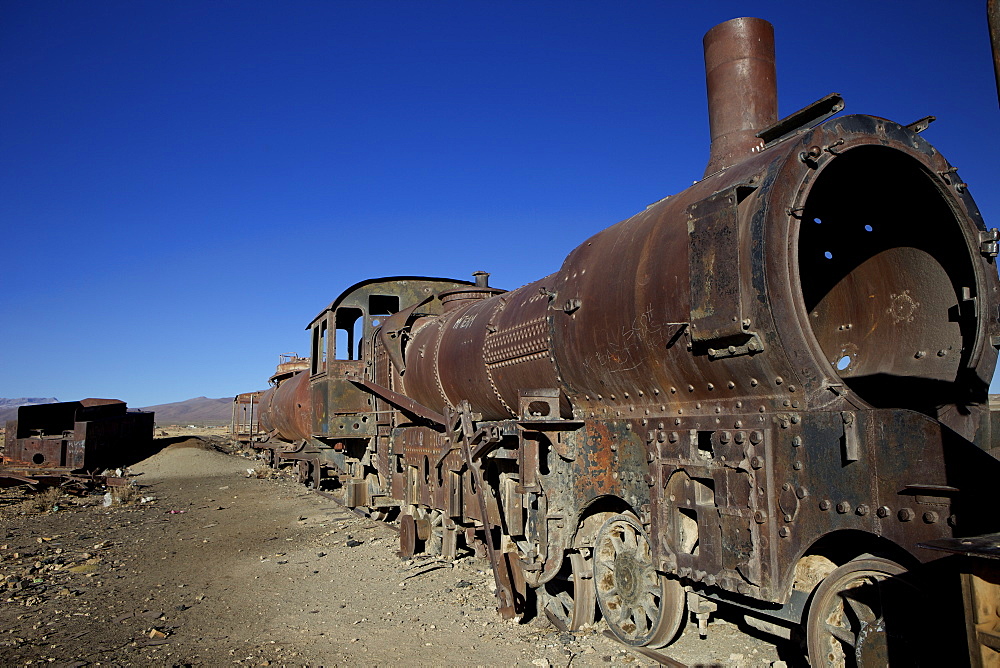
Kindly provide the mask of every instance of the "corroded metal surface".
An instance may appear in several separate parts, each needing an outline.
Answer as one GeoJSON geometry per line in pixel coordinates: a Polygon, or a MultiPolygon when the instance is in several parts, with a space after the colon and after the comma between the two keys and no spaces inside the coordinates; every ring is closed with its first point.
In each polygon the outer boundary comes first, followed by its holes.
{"type": "Polygon", "coordinates": [[[545,615],[569,629],[589,622],[599,601],[617,636],[637,645],[666,643],[689,609],[703,627],[718,604],[737,607],[764,629],[803,627],[816,665],[855,647],[865,661],[895,656],[908,625],[874,619],[904,599],[862,606],[873,619],[851,620],[830,632],[856,588],[892,593],[897,582],[947,581],[950,561],[920,545],[1000,531],[993,493],[1000,450],[986,396],[1000,340],[997,232],[987,227],[957,170],[922,137],[929,118],[905,126],[871,115],[832,116],[844,107],[836,93],[777,120],[771,27],[758,19],[736,19],[712,30],[705,40],[713,143],[709,168],[701,181],[592,236],[571,252],[557,272],[510,292],[488,287],[483,274],[473,282],[411,277],[375,279],[350,287],[311,322],[309,369],[282,381],[265,401],[293,425],[273,430],[278,461],[297,465],[304,480],[377,517],[400,517],[402,555],[424,552],[450,560],[466,550],[490,562],[502,615],[524,614],[533,587],[545,615]]]}
{"type": "Polygon", "coordinates": [[[720,24],[709,31],[704,38],[704,45],[711,142],[709,162],[705,172],[706,176],[737,163],[763,147],[763,142],[756,137],[758,132],[774,123],[778,119],[773,27],[766,21],[755,18],[738,18],[720,24]]]}
{"type": "Polygon", "coordinates": [[[154,413],[128,410],[124,401],[110,399],[84,399],[80,401],[23,406],[18,408],[17,419],[6,422],[2,470],[11,474],[22,473],[34,477],[50,474],[67,474],[75,472],[95,472],[125,464],[130,454],[147,451],[152,440],[154,413]]]}

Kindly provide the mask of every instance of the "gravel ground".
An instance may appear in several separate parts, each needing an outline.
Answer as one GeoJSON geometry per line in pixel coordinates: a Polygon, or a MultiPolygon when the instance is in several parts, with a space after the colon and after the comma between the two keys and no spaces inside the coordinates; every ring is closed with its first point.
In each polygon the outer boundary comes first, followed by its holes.
{"type": "MultiPolygon", "coordinates": [[[[79,497],[2,492],[0,504],[0,665],[99,665],[158,666],[217,665],[499,665],[560,666],[657,665],[603,636],[603,624],[576,634],[558,632],[543,619],[504,622],[496,615],[492,579],[484,562],[466,558],[451,562],[423,559],[401,560],[395,555],[398,539],[391,526],[362,518],[250,460],[221,452],[198,437],[162,440],[163,450],[130,468],[137,486],[106,500],[102,493],[79,497]]],[[[686,665],[781,666],[786,657],[771,643],[744,633],[735,624],[716,618],[703,641],[692,624],[665,653],[686,665]]]]}

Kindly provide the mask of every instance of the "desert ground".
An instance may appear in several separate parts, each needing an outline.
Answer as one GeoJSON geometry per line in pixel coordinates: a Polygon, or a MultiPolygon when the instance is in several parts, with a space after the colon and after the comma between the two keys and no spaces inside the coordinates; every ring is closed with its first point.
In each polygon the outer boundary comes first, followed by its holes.
{"type": "MultiPolygon", "coordinates": [[[[130,486],[109,492],[99,490],[78,496],[52,491],[35,495],[18,488],[0,491],[0,664],[78,666],[323,666],[482,665],[569,666],[658,665],[604,636],[602,622],[577,633],[559,632],[542,617],[504,621],[496,615],[492,576],[484,562],[468,557],[451,562],[422,558],[404,560],[396,556],[398,538],[392,525],[362,518],[243,454],[230,452],[223,428],[200,430],[182,426],[158,428],[157,452],[129,467],[130,486]]],[[[738,617],[714,618],[704,641],[693,624],[664,653],[684,665],[785,666],[789,650],[740,630],[738,617]]]]}

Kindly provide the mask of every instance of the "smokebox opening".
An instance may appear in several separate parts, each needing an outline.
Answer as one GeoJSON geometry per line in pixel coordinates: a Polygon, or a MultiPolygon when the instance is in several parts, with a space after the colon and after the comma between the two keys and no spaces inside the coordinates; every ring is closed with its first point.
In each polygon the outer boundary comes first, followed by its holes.
{"type": "Polygon", "coordinates": [[[813,333],[834,373],[863,400],[876,407],[902,407],[932,413],[937,406],[955,402],[955,382],[966,364],[976,333],[975,301],[975,273],[958,219],[930,178],[913,158],[886,147],[866,146],[849,150],[822,169],[808,197],[798,235],[798,266],[802,295],[813,333]]]}

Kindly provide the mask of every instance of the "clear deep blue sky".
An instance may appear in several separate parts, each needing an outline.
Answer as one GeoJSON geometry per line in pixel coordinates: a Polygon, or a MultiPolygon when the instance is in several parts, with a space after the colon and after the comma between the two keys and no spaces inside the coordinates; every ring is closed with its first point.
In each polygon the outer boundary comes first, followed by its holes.
{"type": "Polygon", "coordinates": [[[1,0],[0,5],[0,273],[0,396],[113,397],[141,406],[263,388],[280,352],[307,352],[307,322],[347,286],[368,276],[422,274],[467,278],[478,268],[492,272],[494,286],[516,287],[557,269],[567,253],[587,236],[698,180],[707,161],[708,135],[701,38],[712,25],[737,16],[757,15],[775,24],[780,111],[783,116],[834,90],[845,96],[848,112],[873,114],[908,123],[932,113],[939,118],[924,135],[958,167],[991,227],[1000,225],[997,158],[1000,151],[1000,122],[983,2],[529,2],[274,2],[1,0]]]}

